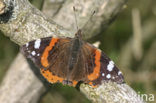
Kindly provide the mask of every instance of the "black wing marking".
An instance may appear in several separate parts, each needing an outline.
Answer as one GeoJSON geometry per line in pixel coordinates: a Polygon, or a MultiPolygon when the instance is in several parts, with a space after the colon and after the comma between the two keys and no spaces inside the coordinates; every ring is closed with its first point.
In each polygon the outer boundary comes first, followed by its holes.
{"type": "Polygon", "coordinates": [[[22,46],[21,46],[20,50],[21,48],[22,55],[23,53],[25,57],[29,58],[35,63],[37,67],[42,68],[42,66],[40,60],[43,53],[45,49],[49,44],[52,38],[53,37],[45,37],[47,38],[43,38],[31,41],[22,46]]]}
{"type": "Polygon", "coordinates": [[[101,54],[100,59],[100,69],[98,78],[95,78],[97,79],[91,81],[90,80],[88,81],[85,82],[89,82],[89,81],[91,82],[94,84],[92,85],[97,85],[102,83],[104,81],[110,81],[118,83],[123,83],[124,81],[124,80],[123,76],[121,72],[116,66],[112,60],[103,52],[99,50],[90,44],[86,43],[85,43],[83,47],[83,53],[86,59],[85,61],[87,61],[86,64],[85,68],[86,72],[86,74],[90,74],[93,73],[94,70],[96,65],[95,62],[95,58],[96,60],[95,56],[96,54],[95,52],[97,49],[100,54],[101,54]]]}
{"type": "Polygon", "coordinates": [[[100,60],[101,64],[100,71],[100,76],[95,80],[93,80],[94,85],[95,84],[99,84],[103,81],[110,81],[115,82],[120,84],[124,82],[124,78],[121,71],[117,68],[113,61],[103,52],[101,52],[101,56],[100,60]]]}

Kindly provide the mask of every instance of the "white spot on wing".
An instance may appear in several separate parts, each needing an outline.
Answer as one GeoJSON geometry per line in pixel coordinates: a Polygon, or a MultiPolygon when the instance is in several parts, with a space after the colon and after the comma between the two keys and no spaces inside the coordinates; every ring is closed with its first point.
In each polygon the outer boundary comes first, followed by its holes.
{"type": "Polygon", "coordinates": [[[112,71],[114,67],[114,62],[113,61],[109,61],[109,65],[108,63],[107,68],[108,71],[112,71]]]}
{"type": "Polygon", "coordinates": [[[122,74],[121,70],[120,72],[119,70],[118,75],[122,74]]]}
{"type": "Polygon", "coordinates": [[[37,56],[40,56],[40,54],[37,54],[37,56]]]}
{"type": "Polygon", "coordinates": [[[109,79],[111,78],[111,75],[109,74],[107,74],[106,78],[109,79]]]}
{"type": "Polygon", "coordinates": [[[39,49],[41,43],[41,39],[37,39],[35,42],[34,47],[35,49],[39,49]]]}
{"type": "Polygon", "coordinates": [[[29,45],[29,43],[26,43],[26,47],[30,46],[29,45]]]}
{"type": "Polygon", "coordinates": [[[102,73],[102,77],[103,76],[106,74],[102,73]]]}
{"type": "Polygon", "coordinates": [[[33,51],[30,53],[34,56],[37,54],[35,53],[37,52],[33,51]]]}

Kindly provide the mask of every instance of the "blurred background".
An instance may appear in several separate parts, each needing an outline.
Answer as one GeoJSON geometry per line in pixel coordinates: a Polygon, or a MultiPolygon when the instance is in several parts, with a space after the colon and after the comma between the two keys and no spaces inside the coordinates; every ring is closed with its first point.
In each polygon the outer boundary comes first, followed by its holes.
{"type": "MultiPolygon", "coordinates": [[[[156,0],[129,0],[125,6],[123,10],[118,16],[115,21],[111,24],[107,30],[100,33],[95,39],[101,42],[100,46],[99,48],[103,50],[116,64],[120,68],[124,75],[127,84],[131,86],[134,90],[140,94],[145,94],[149,97],[143,99],[149,99],[151,96],[151,94],[156,96],[156,0]]],[[[84,97],[81,93],[72,87],[67,86],[63,86],[60,84],[56,84],[51,87],[50,91],[41,98],[40,103],[54,103],[52,102],[61,103],[92,103],[84,97]]],[[[12,42],[0,32],[0,82],[2,81],[3,77],[7,71],[7,70],[19,51],[19,46],[12,42]]],[[[38,0],[38,2],[35,0],[30,0],[33,5],[42,10],[44,0],[38,0]]],[[[147,100],[148,103],[156,103],[156,102],[150,102],[150,100],[147,100]]]]}

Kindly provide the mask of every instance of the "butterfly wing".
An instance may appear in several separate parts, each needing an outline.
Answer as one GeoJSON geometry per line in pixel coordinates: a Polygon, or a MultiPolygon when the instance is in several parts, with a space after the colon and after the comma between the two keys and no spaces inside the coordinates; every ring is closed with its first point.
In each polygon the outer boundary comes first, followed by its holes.
{"type": "Polygon", "coordinates": [[[124,79],[123,80],[123,76],[119,70],[115,65],[113,61],[109,58],[102,52],[88,43],[83,43],[83,44],[79,52],[77,53],[78,57],[76,58],[77,62],[76,62],[72,71],[69,71],[69,62],[73,62],[69,60],[69,56],[72,52],[70,48],[71,48],[72,40],[71,38],[58,38],[46,37],[48,38],[44,38],[32,41],[21,47],[21,50],[24,55],[28,58],[32,59],[36,66],[40,68],[41,69],[41,73],[48,81],[52,83],[61,82],[67,82],[64,84],[70,84],[74,86],[80,81],[82,81],[89,84],[93,86],[101,84],[102,81],[111,81],[119,83],[123,83],[124,79]]]}
{"type": "Polygon", "coordinates": [[[22,46],[21,49],[22,52],[26,57],[31,59],[38,68],[40,68],[41,72],[41,73],[48,81],[52,83],[59,82],[63,82],[67,74],[67,63],[69,50],[71,38],[59,38],[45,37],[47,38],[43,38],[36,40],[32,41],[22,46]]]}
{"type": "Polygon", "coordinates": [[[22,53],[25,57],[29,58],[35,63],[37,67],[42,68],[43,68],[43,65],[41,65],[41,57],[46,47],[50,44],[52,37],[46,37],[48,38],[43,38],[31,41],[22,46],[21,45],[21,49],[20,47],[22,53]]]}
{"type": "Polygon", "coordinates": [[[85,57],[89,57],[84,61],[87,61],[85,65],[86,65],[85,68],[86,74],[88,74],[86,78],[86,81],[85,82],[90,84],[91,85],[96,85],[100,84],[104,81],[112,81],[118,83],[123,83],[124,81],[124,80],[123,76],[121,72],[116,66],[112,60],[107,56],[106,55],[105,53],[89,44],[90,43],[85,43],[82,49],[83,52],[82,53],[85,57]]]}

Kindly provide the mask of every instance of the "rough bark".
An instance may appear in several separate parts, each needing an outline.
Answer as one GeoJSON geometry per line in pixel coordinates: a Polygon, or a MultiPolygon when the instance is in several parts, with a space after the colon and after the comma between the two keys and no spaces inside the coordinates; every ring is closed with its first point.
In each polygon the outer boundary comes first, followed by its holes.
{"type": "MultiPolygon", "coordinates": [[[[53,17],[56,23],[49,19],[42,13],[37,9],[30,4],[27,0],[5,0],[0,2],[0,30],[14,42],[20,45],[24,44],[27,42],[38,38],[50,36],[63,36],[74,37],[74,32],[73,25],[75,25],[73,14],[73,9],[72,11],[73,4],[71,0],[66,1],[62,7],[53,17]],[[3,19],[4,15],[7,15],[7,19],[3,19]],[[62,25],[65,29],[58,25],[62,25]]],[[[33,73],[24,57],[19,53],[16,58],[10,67],[0,86],[0,102],[5,103],[29,103],[27,102],[35,103],[43,92],[45,91],[45,87],[43,85],[33,73]]],[[[82,0],[77,0],[80,1],[81,6],[78,18],[79,24],[81,28],[88,19],[89,15],[90,15],[92,10],[97,10],[97,14],[89,24],[84,28],[83,28],[86,36],[84,37],[88,38],[92,37],[98,34],[101,28],[109,26],[108,25],[119,12],[122,8],[126,0],[86,0],[85,2],[82,0]],[[92,28],[88,32],[86,28],[92,28]]],[[[104,83],[96,89],[90,87],[89,85],[83,84],[80,87],[80,91],[84,93],[88,98],[94,102],[103,103],[120,103],[127,102],[144,103],[137,95],[135,91],[126,84],[119,85],[119,84],[108,82],[109,83],[104,83]]]]}

